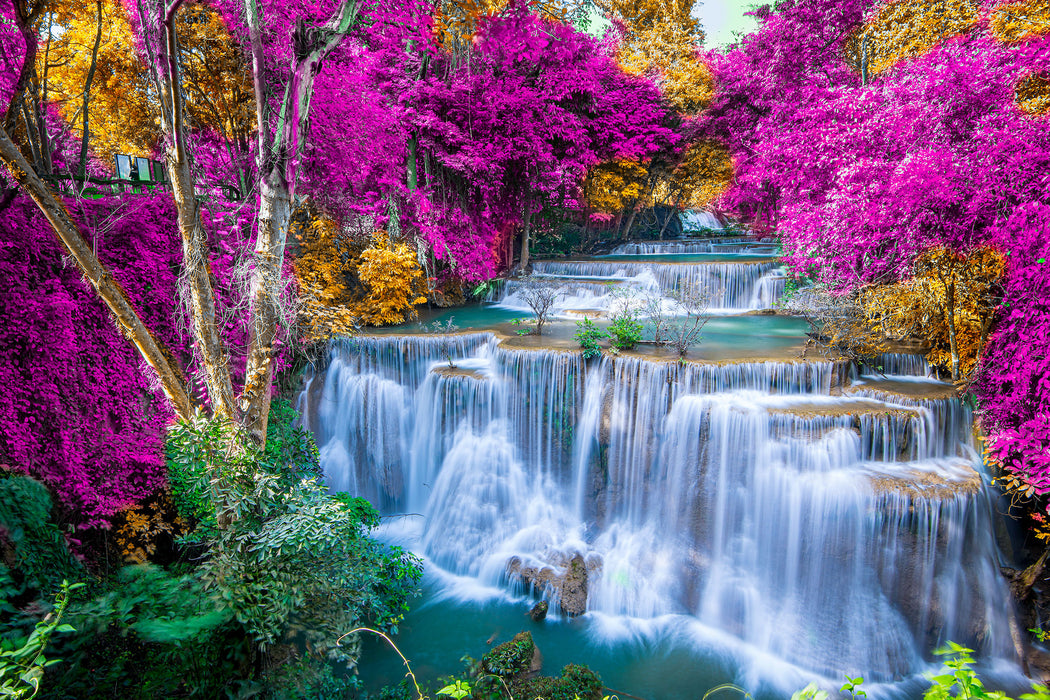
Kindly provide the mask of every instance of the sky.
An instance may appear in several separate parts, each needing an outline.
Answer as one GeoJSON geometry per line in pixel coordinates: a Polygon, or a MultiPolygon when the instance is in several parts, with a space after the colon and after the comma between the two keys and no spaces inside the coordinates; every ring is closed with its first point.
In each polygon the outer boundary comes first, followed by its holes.
{"type": "MultiPolygon", "coordinates": [[[[696,0],[691,14],[699,18],[706,34],[705,48],[723,47],[732,42],[734,31],[748,32],[758,28],[754,18],[743,16],[754,6],[762,4],[761,0],[696,0]]],[[[593,6],[589,26],[586,31],[596,36],[601,36],[610,25],[593,6]]]]}
{"type": "Polygon", "coordinates": [[[700,19],[707,36],[705,43],[706,47],[711,48],[725,46],[733,41],[732,32],[737,31],[753,31],[757,26],[753,18],[744,16],[753,6],[763,4],[757,0],[698,0],[693,9],[693,14],[700,19]]]}

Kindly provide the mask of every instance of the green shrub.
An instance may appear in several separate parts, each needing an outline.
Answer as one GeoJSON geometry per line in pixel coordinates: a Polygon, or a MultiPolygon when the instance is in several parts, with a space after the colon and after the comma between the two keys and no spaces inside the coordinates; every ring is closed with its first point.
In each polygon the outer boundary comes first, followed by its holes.
{"type": "Polygon", "coordinates": [[[588,359],[601,355],[600,342],[609,336],[600,329],[588,318],[584,318],[583,320],[576,323],[578,329],[574,335],[574,339],[578,342],[583,351],[583,358],[588,359]]]}
{"type": "Polygon", "coordinates": [[[534,653],[535,647],[531,634],[526,631],[517,634],[511,641],[498,645],[482,657],[482,667],[485,672],[506,678],[521,674],[528,670],[534,653]]]}
{"type": "Polygon", "coordinates": [[[38,595],[49,599],[57,593],[63,580],[77,580],[87,577],[83,567],[71,554],[64,536],[51,519],[52,501],[45,485],[29,477],[0,473],[0,546],[8,548],[13,556],[13,566],[10,570],[0,561],[0,616],[16,613],[10,602],[19,597],[26,597],[31,600],[38,595]]]}
{"type": "Polygon", "coordinates": [[[197,541],[206,543],[210,555],[200,568],[205,587],[219,597],[263,648],[290,634],[299,636],[313,654],[348,663],[355,662],[359,645],[355,637],[338,644],[341,634],[363,623],[395,631],[421,576],[420,560],[400,548],[384,546],[366,536],[378,523],[378,513],[363,500],[328,493],[320,476],[318,451],[310,433],[294,425],[294,412],[286,402],[275,402],[265,452],[259,453],[226,422],[201,419],[176,424],[169,432],[168,455],[176,501],[194,514],[197,541]]]}
{"type": "Polygon", "coordinates": [[[624,350],[628,350],[634,347],[642,338],[643,324],[634,318],[627,316],[621,316],[613,320],[609,328],[609,334],[612,338],[612,345],[618,349],[624,350]]]}
{"type": "Polygon", "coordinates": [[[601,700],[603,687],[599,676],[585,666],[570,664],[563,668],[559,678],[537,677],[518,681],[511,684],[512,695],[516,698],[541,698],[545,700],[601,700]]]}

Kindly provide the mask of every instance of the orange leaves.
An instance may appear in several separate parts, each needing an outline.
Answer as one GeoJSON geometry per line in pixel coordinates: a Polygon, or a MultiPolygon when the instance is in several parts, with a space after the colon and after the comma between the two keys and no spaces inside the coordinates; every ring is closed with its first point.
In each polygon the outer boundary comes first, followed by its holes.
{"type": "MultiPolygon", "coordinates": [[[[91,147],[96,156],[111,164],[113,153],[150,154],[158,138],[158,126],[152,114],[152,88],[148,73],[135,54],[135,34],[118,0],[106,0],[103,4],[101,39],[89,106],[91,147]]],[[[40,49],[38,71],[47,78],[48,99],[56,103],[75,134],[80,132],[82,121],[82,97],[91,62],[96,30],[96,14],[83,3],[69,0],[59,0],[53,4],[54,10],[50,43],[45,42],[40,49]]]]}
{"type": "Polygon", "coordinates": [[[1043,35],[1050,32],[1050,0],[1022,0],[1000,4],[991,11],[990,24],[991,31],[1001,42],[1018,42],[1033,36],[1043,35]]]}
{"type": "Polygon", "coordinates": [[[1018,82],[1015,88],[1016,101],[1019,107],[1029,114],[1038,115],[1050,112],[1050,72],[1043,71],[1030,74],[1018,82]]]}
{"type": "Polygon", "coordinates": [[[414,304],[425,303],[425,281],[413,249],[401,242],[390,244],[385,232],[377,232],[373,237],[373,245],[362,252],[357,270],[359,279],[365,288],[365,293],[355,307],[366,325],[396,324],[415,316],[414,304]]]}
{"type": "Polygon", "coordinates": [[[862,301],[866,315],[873,329],[888,338],[898,340],[910,337],[921,337],[930,344],[927,359],[931,366],[950,371],[953,364],[952,336],[954,332],[960,377],[969,376],[976,367],[1001,295],[999,282],[1005,270],[1005,257],[993,248],[982,247],[965,255],[945,248],[936,248],[926,251],[916,260],[914,277],[898,283],[871,288],[864,291],[862,301]]]}
{"type": "Polygon", "coordinates": [[[255,128],[255,110],[254,89],[248,69],[249,62],[231,38],[219,13],[203,4],[188,4],[181,10],[176,24],[179,35],[182,79],[188,110],[194,125],[211,127],[232,140],[238,138],[246,142],[255,128]]]}
{"type": "Polygon", "coordinates": [[[704,37],[698,22],[691,14],[692,0],[604,0],[598,4],[607,15],[622,22],[627,30],[618,52],[617,61],[625,72],[651,78],[660,88],[666,100],[677,111],[688,114],[696,114],[706,108],[714,95],[714,82],[709,70],[698,58],[699,46],[704,37]]]}
{"type": "Polygon", "coordinates": [[[733,165],[730,153],[726,147],[714,141],[699,141],[691,145],[681,164],[666,178],[660,180],[657,185],[654,200],[673,203],[680,209],[706,209],[728,188],[733,176],[733,165]]]}
{"type": "Polygon", "coordinates": [[[426,301],[426,280],[417,260],[415,250],[403,242],[391,242],[384,230],[373,234],[370,241],[354,240],[340,233],[333,220],[315,216],[308,223],[295,225],[294,236],[302,243],[294,264],[299,283],[301,307],[300,318],[306,336],[311,339],[322,339],[337,335],[352,335],[359,325],[383,325],[400,323],[415,316],[415,305],[426,301]]]}
{"type": "MultiPolygon", "coordinates": [[[[144,156],[153,152],[159,138],[156,97],[149,72],[137,56],[135,32],[118,0],[103,0],[102,33],[90,98],[90,146],[95,156],[109,165],[115,152],[144,156]]],[[[180,11],[177,21],[183,82],[189,113],[195,127],[209,127],[226,136],[246,138],[254,126],[254,93],[246,63],[230,37],[218,13],[201,4],[189,4],[180,11]]],[[[82,3],[69,0],[55,0],[50,42],[41,43],[39,74],[47,76],[47,98],[56,103],[75,134],[80,132],[82,121],[82,97],[91,62],[98,17],[82,3]]]]}
{"type": "Polygon", "coordinates": [[[590,207],[600,213],[614,215],[643,195],[649,170],[637,162],[621,160],[601,164],[592,168],[588,173],[584,186],[585,197],[590,207]]]}
{"type": "Polygon", "coordinates": [[[114,537],[123,557],[130,563],[141,564],[151,560],[157,552],[159,545],[166,540],[170,542],[185,530],[185,523],[175,510],[169,494],[165,492],[149,499],[145,503],[132,505],[119,513],[117,517],[117,525],[114,537]]]}
{"type": "Polygon", "coordinates": [[[872,74],[881,73],[901,61],[920,56],[944,40],[968,31],[978,21],[978,3],[974,0],[891,0],[880,7],[861,29],[858,44],[867,41],[869,69],[872,74]]]}
{"type": "Polygon", "coordinates": [[[295,221],[290,232],[299,242],[299,253],[293,260],[300,291],[300,322],[307,339],[323,339],[336,335],[352,335],[358,326],[357,318],[350,308],[353,301],[350,286],[353,273],[351,262],[359,252],[359,248],[340,235],[336,225],[330,218],[314,217],[305,222],[295,221]]]}

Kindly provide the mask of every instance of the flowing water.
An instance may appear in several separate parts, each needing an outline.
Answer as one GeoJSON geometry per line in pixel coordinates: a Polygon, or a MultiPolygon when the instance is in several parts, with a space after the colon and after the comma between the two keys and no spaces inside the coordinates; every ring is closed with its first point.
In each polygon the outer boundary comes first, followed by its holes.
{"type": "MultiPolygon", "coordinates": [[[[618,291],[627,291],[637,296],[652,295],[666,298],[688,289],[704,297],[710,313],[738,313],[772,307],[783,293],[785,278],[779,263],[767,258],[759,258],[742,252],[718,255],[719,262],[689,262],[687,254],[659,256],[667,260],[646,256],[617,256],[613,260],[540,261],[533,264],[534,275],[560,288],[555,310],[562,312],[573,310],[606,310],[616,300],[618,291]],[[631,257],[642,259],[632,262],[631,257]]],[[[489,297],[504,308],[526,311],[530,310],[518,281],[510,280],[489,297]]]]}
{"type": "MultiPolygon", "coordinates": [[[[586,362],[578,352],[547,348],[516,348],[489,331],[451,336],[364,336],[334,344],[325,367],[309,375],[299,403],[306,423],[316,436],[331,487],[365,496],[390,516],[384,533],[426,557],[428,601],[405,621],[403,642],[433,674],[457,672],[460,654],[480,655],[491,632],[501,641],[531,626],[552,671],[571,661],[593,664],[610,687],[649,698],[693,698],[720,682],[737,681],[758,697],[781,698],[814,677],[841,684],[842,674],[863,675],[874,696],[918,697],[932,648],[949,639],[969,646],[1016,682],[1008,592],[999,574],[989,494],[972,438],[972,412],[913,355],[884,355],[859,368],[827,361],[668,362],[642,356],[608,355],[586,362]],[[553,620],[537,626],[522,615],[537,598],[549,599],[553,620]],[[581,618],[557,612],[587,610],[581,618]]],[[[747,291],[727,283],[735,274],[755,285],[773,266],[735,272],[671,264],[645,269],[661,291],[689,276],[725,285],[727,304],[738,304],[747,291]]],[[[544,274],[601,277],[636,272],[618,263],[544,263],[544,274]]],[[[378,680],[396,680],[401,672],[379,663],[378,680]]]]}

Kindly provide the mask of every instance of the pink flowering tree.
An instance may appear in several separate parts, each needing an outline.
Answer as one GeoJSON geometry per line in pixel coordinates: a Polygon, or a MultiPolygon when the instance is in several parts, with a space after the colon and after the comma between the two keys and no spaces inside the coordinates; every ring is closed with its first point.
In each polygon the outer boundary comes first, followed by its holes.
{"type": "Polygon", "coordinates": [[[919,255],[934,247],[964,253],[990,245],[1007,256],[1004,297],[973,388],[979,400],[993,455],[1037,493],[1050,493],[1046,457],[1049,444],[1050,387],[1046,383],[1050,328],[1041,300],[1046,282],[1047,207],[1050,203],[1050,122],[1046,110],[1026,110],[1018,101],[1020,85],[1050,68],[1050,38],[1045,33],[1006,38],[993,27],[996,16],[1010,9],[996,0],[984,3],[966,32],[934,42],[928,49],[871,77],[855,60],[848,43],[885,4],[862,0],[829,0],[817,3],[794,1],[756,10],[760,28],[723,54],[709,54],[719,91],[703,128],[732,149],[737,177],[722,203],[760,227],[779,231],[787,259],[797,275],[811,277],[841,291],[908,278],[919,255]]]}

